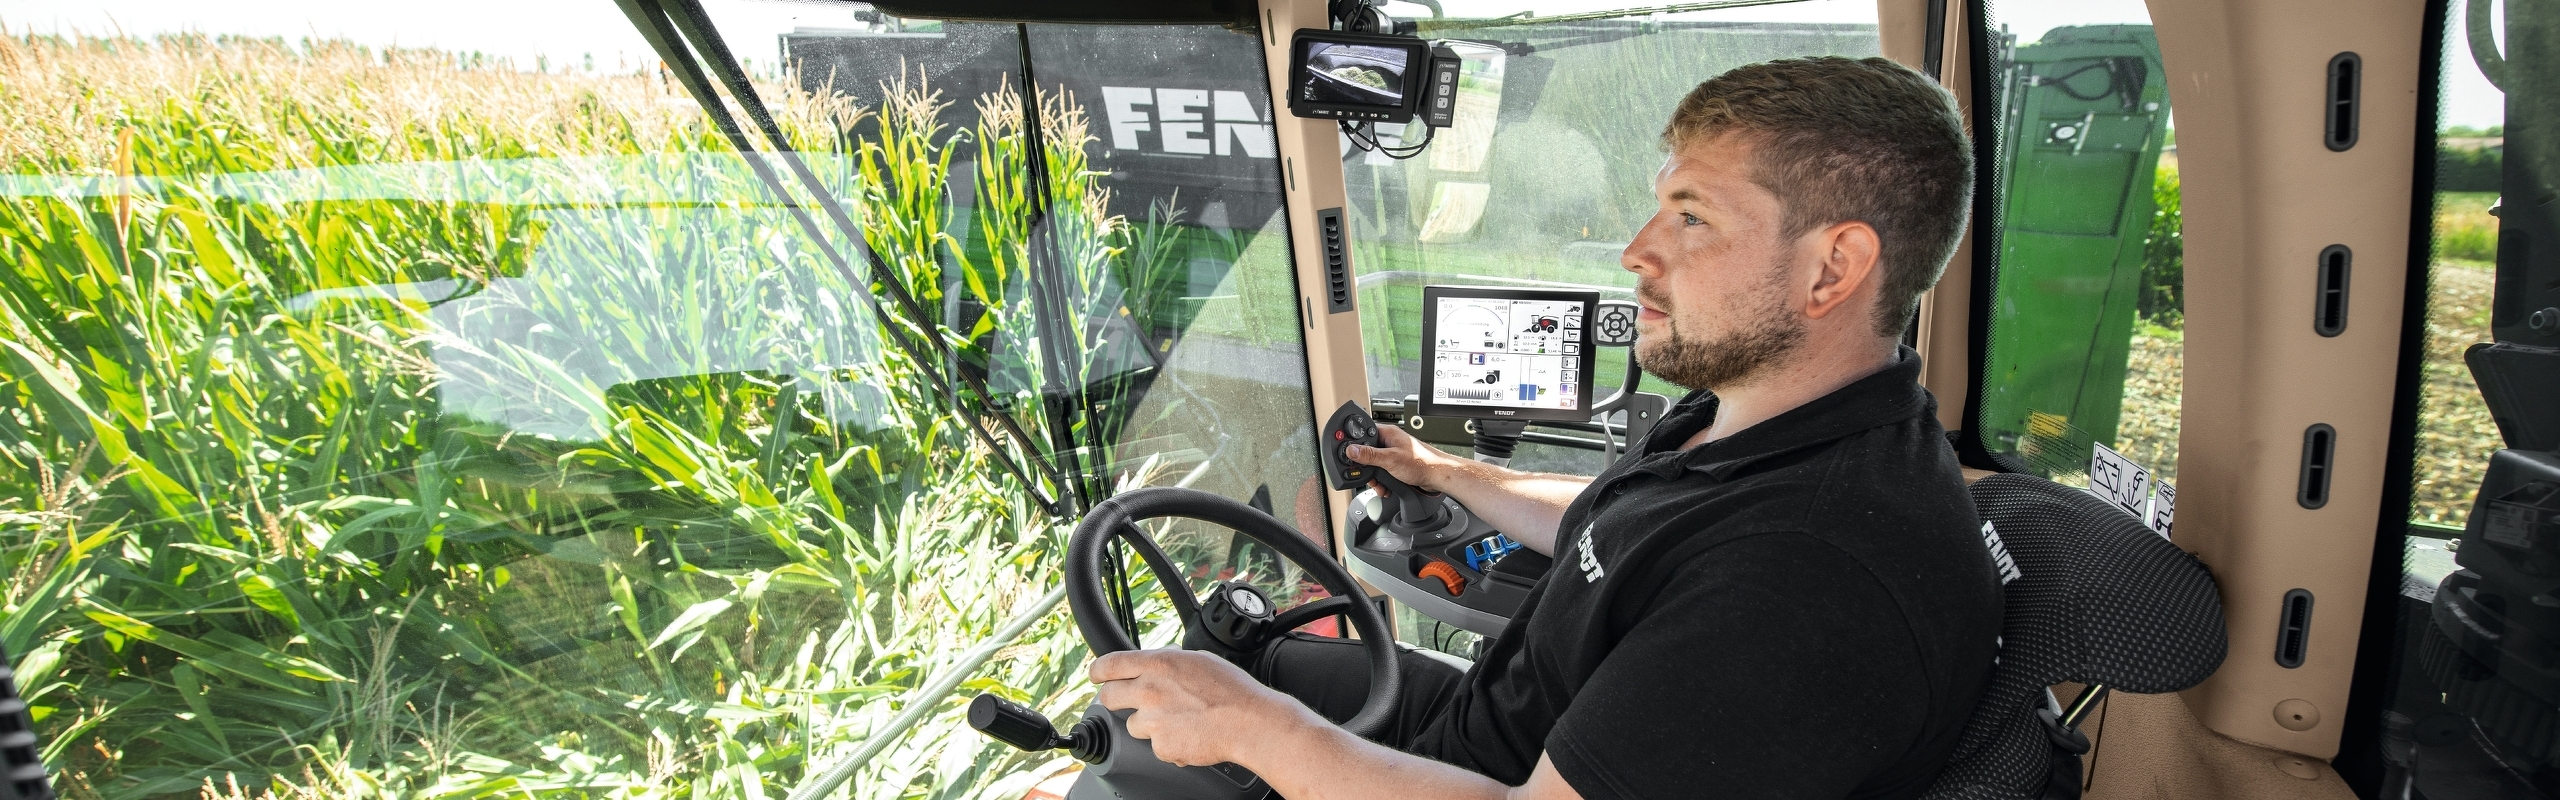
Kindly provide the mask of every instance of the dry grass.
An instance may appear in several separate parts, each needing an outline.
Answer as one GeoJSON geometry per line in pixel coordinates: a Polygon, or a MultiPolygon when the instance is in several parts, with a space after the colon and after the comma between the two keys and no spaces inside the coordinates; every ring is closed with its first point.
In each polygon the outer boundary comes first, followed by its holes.
{"type": "MultiPolygon", "coordinates": [[[[725,150],[693,102],[655,77],[525,73],[497,64],[477,65],[442,51],[366,48],[343,42],[308,42],[298,47],[276,40],[178,36],[151,40],[0,37],[0,127],[0,172],[64,175],[117,175],[175,167],[185,172],[225,172],[429,160],[725,150]],[[152,158],[135,150],[179,143],[100,133],[127,129],[127,119],[174,117],[192,122],[207,140],[233,142],[203,159],[152,158]],[[315,127],[335,129],[338,136],[307,136],[315,127]]],[[[765,94],[792,131],[834,114],[828,125],[850,124],[842,108],[799,92],[774,90],[765,94]]]]}
{"type": "Polygon", "coordinates": [[[2174,483],[2177,472],[2178,440],[2183,383],[2183,332],[2141,324],[2132,339],[2126,373],[2125,398],[2117,435],[2117,449],[2138,463],[2154,469],[2153,480],[2174,483]]]}
{"type": "Polygon", "coordinates": [[[2493,269],[2479,263],[2440,259],[2433,274],[2426,329],[2424,370],[2413,476],[2412,521],[2459,526],[2466,518],[2489,457],[2502,443],[2462,355],[2471,344],[2490,340],[2489,319],[2493,285],[2493,269]]]}

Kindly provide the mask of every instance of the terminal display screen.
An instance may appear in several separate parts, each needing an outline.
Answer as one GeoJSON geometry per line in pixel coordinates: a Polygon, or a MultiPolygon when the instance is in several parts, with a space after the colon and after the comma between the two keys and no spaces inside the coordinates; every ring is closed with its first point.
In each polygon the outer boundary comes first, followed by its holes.
{"type": "Polygon", "coordinates": [[[1425,348],[1421,391],[1424,415],[1476,418],[1566,420],[1581,421],[1590,418],[1591,391],[1587,378],[1595,360],[1589,322],[1597,300],[1597,292],[1434,286],[1425,288],[1425,348]]]}
{"type": "Polygon", "coordinates": [[[1405,122],[1413,117],[1421,105],[1425,74],[1431,71],[1431,44],[1411,36],[1329,31],[1307,29],[1293,35],[1287,99],[1291,113],[1300,117],[1355,122],[1405,122]]]}
{"type": "Polygon", "coordinates": [[[1395,108],[1405,106],[1406,73],[1414,54],[1410,48],[1333,42],[1312,42],[1307,58],[1309,69],[1303,75],[1304,84],[1299,89],[1305,100],[1322,103],[1356,104],[1395,108]]]}

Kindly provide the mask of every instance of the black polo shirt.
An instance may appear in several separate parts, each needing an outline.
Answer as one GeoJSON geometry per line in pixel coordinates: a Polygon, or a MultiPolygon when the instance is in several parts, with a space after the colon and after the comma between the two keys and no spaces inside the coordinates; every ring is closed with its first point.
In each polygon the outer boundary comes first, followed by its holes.
{"type": "Polygon", "coordinates": [[[1685,397],[1637,450],[1601,474],[1561,517],[1553,568],[1412,750],[1519,785],[1544,752],[1582,797],[1916,798],[1947,759],[1992,667],[2001,619],[2000,585],[1931,396],[1916,383],[1920,360],[1906,347],[1899,362],[1820,399],[1691,451],[1677,448],[1714,418],[1717,400],[1705,391],[1685,397]]]}

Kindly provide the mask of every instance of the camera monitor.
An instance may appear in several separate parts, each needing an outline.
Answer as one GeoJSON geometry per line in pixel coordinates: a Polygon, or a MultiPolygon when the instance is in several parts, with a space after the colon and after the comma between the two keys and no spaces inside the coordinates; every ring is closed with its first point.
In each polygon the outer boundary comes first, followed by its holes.
{"type": "Polygon", "coordinates": [[[1420,107],[1427,73],[1432,70],[1432,52],[1427,42],[1413,37],[1306,29],[1293,35],[1288,101],[1291,112],[1300,117],[1400,123],[1411,119],[1420,107]]]}
{"type": "Polygon", "coordinates": [[[1431,416],[1492,419],[1587,421],[1592,417],[1592,388],[1587,379],[1595,360],[1591,320],[1599,299],[1596,291],[1502,288],[1434,285],[1424,288],[1423,340],[1420,413],[1431,416]]]}

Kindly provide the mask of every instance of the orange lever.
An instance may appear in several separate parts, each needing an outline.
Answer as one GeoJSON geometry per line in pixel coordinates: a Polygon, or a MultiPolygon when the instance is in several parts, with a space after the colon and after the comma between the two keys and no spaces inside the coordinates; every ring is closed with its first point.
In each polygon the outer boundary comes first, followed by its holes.
{"type": "Polygon", "coordinates": [[[1465,583],[1463,576],[1451,565],[1445,562],[1433,561],[1417,571],[1417,577],[1437,579],[1451,596],[1459,596],[1463,594],[1465,583]]]}

